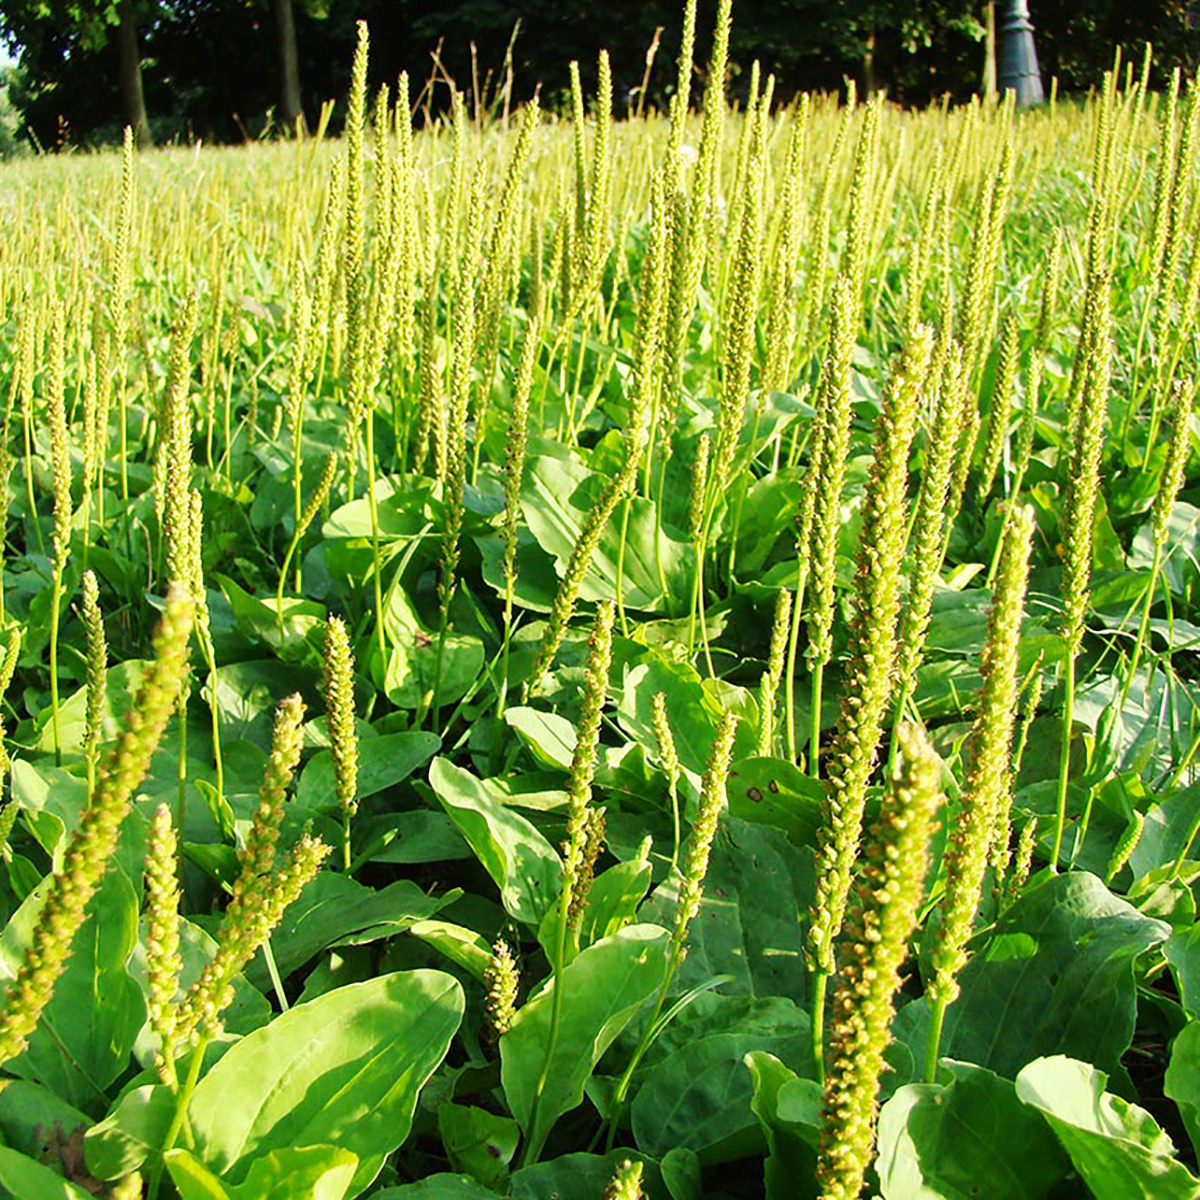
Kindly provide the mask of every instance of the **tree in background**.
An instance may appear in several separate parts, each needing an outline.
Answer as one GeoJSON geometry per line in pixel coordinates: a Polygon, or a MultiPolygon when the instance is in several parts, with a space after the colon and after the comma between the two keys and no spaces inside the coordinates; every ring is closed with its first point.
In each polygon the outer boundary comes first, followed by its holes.
{"type": "MultiPolygon", "coordinates": [[[[518,21],[521,29],[511,53],[514,103],[540,87],[544,107],[563,106],[568,90],[568,63],[578,59],[586,88],[593,85],[597,52],[610,51],[618,105],[640,95],[646,52],[658,26],[665,28],[645,100],[647,109],[667,104],[678,47],[680,0],[387,0],[0,0],[0,32],[21,54],[9,93],[30,138],[45,146],[119,140],[123,123],[132,123],[144,142],[149,139],[148,109],[159,139],[236,141],[294,127],[328,98],[345,95],[358,17],[370,22],[372,84],[394,83],[399,70],[408,70],[423,112],[436,115],[449,103],[448,79],[482,107],[490,71],[492,97],[508,78],[506,52],[518,21]]],[[[861,92],[881,87],[897,102],[921,106],[946,94],[960,101],[981,89],[984,0],[736,0],[730,75],[731,96],[744,97],[751,62],[776,75],[776,97],[784,101],[800,90],[838,91],[852,78],[861,92]]],[[[1133,8],[1124,0],[1031,0],[1039,54],[1047,81],[1056,73],[1063,93],[1091,87],[1111,64],[1115,45],[1139,62],[1147,39],[1155,45],[1157,85],[1178,65],[1190,73],[1200,56],[1200,32],[1189,28],[1185,0],[1152,0],[1133,8]]],[[[704,63],[717,0],[700,0],[698,65],[704,63]]]]}
{"type": "MultiPolygon", "coordinates": [[[[9,43],[22,48],[22,62],[55,63],[57,70],[47,76],[37,72],[31,81],[27,69],[25,81],[41,91],[54,88],[67,65],[91,58],[111,41],[116,42],[117,80],[125,125],[132,127],[138,146],[150,145],[152,138],[144,96],[139,38],[139,20],[154,7],[153,0],[5,0],[0,5],[0,32],[9,43]]],[[[20,105],[20,91],[13,98],[20,105]]]]}

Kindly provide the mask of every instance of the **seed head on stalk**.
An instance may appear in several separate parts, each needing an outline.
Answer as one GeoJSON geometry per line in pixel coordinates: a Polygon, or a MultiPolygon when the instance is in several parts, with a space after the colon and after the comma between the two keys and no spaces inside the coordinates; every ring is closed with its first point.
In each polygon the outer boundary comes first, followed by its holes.
{"type": "MultiPolygon", "coordinates": [[[[160,803],[152,821],[145,866],[148,928],[146,943],[147,973],[150,993],[148,1011],[151,1028],[159,1038],[160,1047],[169,1047],[174,1039],[176,1012],[175,1002],[183,964],[179,949],[180,935],[177,836],[168,806],[160,803]]],[[[174,1066],[159,1054],[159,1067],[167,1083],[174,1066]]]]}
{"type": "Polygon", "coordinates": [[[65,568],[69,548],[72,511],[71,498],[71,470],[64,387],[65,305],[57,300],[51,307],[51,320],[47,346],[47,363],[45,386],[47,404],[46,412],[49,429],[54,502],[53,515],[52,554],[56,571],[60,576],[65,568]]]}
{"type": "Polygon", "coordinates": [[[567,899],[567,920],[572,930],[576,930],[582,915],[582,904],[574,903],[590,883],[584,876],[593,819],[590,806],[592,787],[599,751],[600,717],[606,698],[616,606],[611,601],[602,601],[598,606],[589,648],[585,679],[583,703],[572,760],[568,788],[566,839],[563,847],[564,859],[563,886],[567,899]]]}
{"type": "Polygon", "coordinates": [[[926,378],[932,347],[932,330],[919,326],[891,383],[880,418],[875,451],[867,492],[855,587],[851,661],[845,686],[817,856],[818,874],[809,949],[811,967],[828,975],[833,969],[833,944],[845,910],[859,840],[867,789],[892,692],[896,655],[896,632],[907,509],[906,496],[909,452],[915,428],[919,397],[926,378]]]}
{"type": "Polygon", "coordinates": [[[192,603],[185,589],[173,584],[168,593],[165,612],[154,638],[155,659],[145,677],[117,741],[101,763],[97,783],[78,827],[65,849],[62,872],[52,876],[28,950],[0,1010],[0,1066],[24,1050],[71,951],[73,938],[85,919],[87,906],[111,861],[121,826],[173,709],[186,666],[187,646],[192,620],[192,603]]]}
{"type": "Polygon", "coordinates": [[[769,756],[772,750],[774,725],[774,711],[778,689],[784,670],[792,608],[792,593],[784,587],[777,595],[766,667],[761,678],[759,695],[760,725],[757,751],[760,756],[769,756]]]}
{"type": "Polygon", "coordinates": [[[1019,365],[1020,349],[1020,332],[1016,311],[1010,312],[1004,323],[999,357],[985,429],[982,470],[978,493],[982,499],[988,496],[1003,456],[1011,408],[1012,393],[1015,387],[1019,365]]]}
{"type": "Polygon", "coordinates": [[[327,621],[323,663],[325,695],[331,756],[333,760],[336,798],[342,811],[343,831],[343,868],[350,869],[350,825],[357,808],[358,741],[355,725],[354,690],[354,660],[345,625],[339,617],[332,617],[327,621]]]}
{"type": "Polygon", "coordinates": [[[519,984],[519,970],[508,943],[502,938],[498,938],[494,944],[491,959],[483,974],[483,981],[486,991],[485,1010],[488,1022],[497,1037],[507,1033],[516,1017],[516,1002],[519,984]]]}
{"type": "Polygon", "coordinates": [[[82,582],[82,615],[86,632],[87,652],[86,714],[85,719],[84,753],[89,765],[89,775],[93,773],[98,755],[106,693],[107,652],[103,619],[99,604],[98,582],[93,571],[84,571],[82,582]]]}
{"type": "Polygon", "coordinates": [[[696,818],[689,837],[688,850],[679,889],[672,935],[673,961],[682,961],[691,922],[699,911],[712,848],[721,812],[726,805],[726,788],[732,757],[738,717],[725,711],[718,723],[705,772],[702,779],[696,818]]]}
{"type": "MultiPolygon", "coordinates": [[[[245,842],[239,853],[240,870],[217,939],[217,949],[178,1007],[174,1037],[176,1046],[201,1036],[214,1036],[220,1025],[220,1015],[232,998],[233,978],[244,968],[306,884],[314,877],[330,848],[306,832],[292,848],[279,869],[275,867],[278,840],[285,809],[286,793],[298,763],[303,741],[304,703],[295,695],[284,700],[277,709],[271,751],[259,793],[259,801],[245,842]]],[[[174,1045],[165,1057],[173,1057],[174,1045]]]]}
{"type": "Polygon", "coordinates": [[[955,342],[942,340],[935,365],[937,372],[937,393],[933,421],[928,430],[925,452],[925,464],[915,510],[911,550],[911,568],[907,600],[903,612],[898,642],[897,691],[905,695],[912,689],[921,661],[932,608],[932,599],[942,565],[946,530],[954,518],[954,511],[947,511],[956,444],[958,440],[966,382],[962,352],[955,342]]]}
{"type": "Polygon", "coordinates": [[[644,1200],[645,1194],[641,1186],[643,1171],[643,1163],[625,1159],[618,1167],[616,1173],[604,1192],[603,1200],[644,1200]]]}
{"type": "Polygon", "coordinates": [[[879,1088],[900,975],[920,907],[933,822],[941,798],[939,762],[921,733],[914,727],[903,723],[896,732],[901,743],[896,772],[883,801],[880,819],[867,850],[862,880],[847,919],[840,970],[832,1007],[832,1033],[819,1139],[817,1177],[823,1199],[857,1200],[874,1151],[879,1088]]]}
{"type": "Polygon", "coordinates": [[[983,685],[977,717],[971,733],[970,767],[959,813],[945,850],[946,889],[942,904],[943,917],[931,958],[934,973],[926,993],[933,1013],[926,1069],[927,1082],[936,1074],[938,1042],[945,1010],[959,995],[957,976],[967,961],[967,947],[979,905],[986,867],[993,854],[993,839],[1001,828],[1007,846],[1011,775],[1011,746],[1018,701],[1018,652],[1033,526],[1033,511],[1026,505],[1016,511],[1008,526],[998,582],[989,617],[989,631],[981,668],[983,685]]]}

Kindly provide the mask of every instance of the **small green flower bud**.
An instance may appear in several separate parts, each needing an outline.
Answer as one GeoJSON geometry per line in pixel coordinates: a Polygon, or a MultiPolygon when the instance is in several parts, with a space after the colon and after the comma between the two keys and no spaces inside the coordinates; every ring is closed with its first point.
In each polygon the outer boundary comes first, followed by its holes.
{"type": "Polygon", "coordinates": [[[502,1036],[511,1028],[516,1015],[516,1000],[519,983],[519,970],[510,948],[502,937],[494,943],[492,958],[484,973],[483,981],[487,992],[485,1010],[489,1023],[497,1036],[502,1036]]]}

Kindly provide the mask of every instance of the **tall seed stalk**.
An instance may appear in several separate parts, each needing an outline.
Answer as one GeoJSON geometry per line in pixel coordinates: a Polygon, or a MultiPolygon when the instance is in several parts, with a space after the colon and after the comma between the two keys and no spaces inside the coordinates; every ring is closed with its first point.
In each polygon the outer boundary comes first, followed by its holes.
{"type": "Polygon", "coordinates": [[[893,378],[879,421],[875,452],[865,502],[851,629],[852,659],[848,669],[817,850],[817,882],[807,949],[809,967],[814,976],[813,1023],[814,1063],[819,1073],[824,1067],[824,1005],[827,983],[834,970],[834,942],[845,912],[860,838],[867,789],[892,692],[896,661],[896,634],[907,511],[906,497],[909,453],[916,423],[919,395],[927,374],[932,347],[932,331],[920,325],[893,378]]]}
{"type": "Polygon", "coordinates": [[[1033,510],[1023,505],[1009,524],[997,587],[989,615],[989,631],[981,666],[983,684],[977,717],[971,733],[971,763],[959,815],[945,851],[946,889],[942,904],[942,919],[931,958],[934,975],[927,990],[930,1018],[925,1065],[925,1082],[935,1082],[944,1015],[959,993],[957,976],[968,959],[966,948],[978,912],[984,877],[998,829],[1008,838],[1008,800],[1011,783],[1011,747],[1018,702],[1018,653],[1033,527],[1033,510]]]}
{"type": "Polygon", "coordinates": [[[901,751],[867,855],[863,878],[848,918],[841,969],[833,1002],[833,1028],[829,1067],[825,1075],[818,1150],[817,1179],[823,1199],[858,1200],[874,1152],[879,1089],[902,967],[921,904],[933,819],[940,802],[939,763],[922,734],[913,726],[903,725],[897,730],[901,751]]]}

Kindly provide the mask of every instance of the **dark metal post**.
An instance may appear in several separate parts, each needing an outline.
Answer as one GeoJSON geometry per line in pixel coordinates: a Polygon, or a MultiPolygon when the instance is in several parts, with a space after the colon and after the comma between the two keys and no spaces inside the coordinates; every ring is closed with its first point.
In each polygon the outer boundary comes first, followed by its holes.
{"type": "Polygon", "coordinates": [[[1000,25],[998,77],[998,88],[1002,95],[1009,90],[1015,91],[1017,105],[1023,107],[1043,103],[1044,95],[1038,64],[1027,0],[1007,0],[1000,25]]]}

